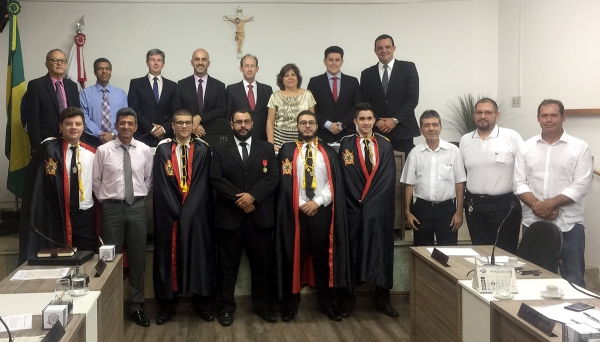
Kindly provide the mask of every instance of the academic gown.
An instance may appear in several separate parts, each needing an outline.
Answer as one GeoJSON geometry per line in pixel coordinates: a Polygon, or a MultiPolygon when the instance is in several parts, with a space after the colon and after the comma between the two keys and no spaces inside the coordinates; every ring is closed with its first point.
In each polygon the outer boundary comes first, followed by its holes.
{"type": "MultiPolygon", "coordinates": [[[[275,249],[277,265],[277,285],[279,300],[286,299],[289,294],[300,292],[302,286],[306,285],[315,286],[313,265],[309,252],[305,260],[301,260],[300,242],[298,181],[296,169],[296,162],[298,151],[295,141],[281,145],[278,155],[281,171],[280,183],[277,193],[277,210],[275,240],[275,249]]],[[[333,149],[319,140],[318,149],[322,152],[327,165],[328,173],[333,195],[332,210],[333,219],[330,227],[329,262],[330,267],[329,288],[349,288],[351,284],[350,261],[348,254],[348,243],[347,226],[342,173],[341,165],[338,157],[333,149]]]]}
{"type": "Polygon", "coordinates": [[[388,139],[381,135],[375,133],[372,140],[376,157],[376,164],[368,177],[364,162],[362,145],[356,135],[344,137],[341,142],[339,152],[343,166],[346,196],[349,238],[352,261],[353,286],[366,282],[385,288],[392,288],[393,282],[393,248],[395,205],[395,183],[396,167],[393,148],[388,139]]]}
{"type": "Polygon", "coordinates": [[[211,155],[208,145],[200,139],[193,139],[188,150],[188,170],[189,187],[187,193],[181,192],[179,166],[175,151],[177,144],[169,138],[157,146],[154,159],[153,172],[154,181],[153,190],[154,238],[155,242],[154,261],[154,280],[155,294],[159,300],[172,299],[176,290],[181,294],[196,294],[208,296],[213,293],[215,270],[215,250],[213,236],[214,231],[213,220],[213,192],[210,183],[210,167],[211,155]]]}
{"type": "MultiPolygon", "coordinates": [[[[61,247],[44,239],[29,229],[36,228],[44,235],[58,243],[72,245],[72,230],[70,216],[68,212],[70,203],[68,170],[71,161],[65,161],[68,144],[66,140],[54,138],[48,138],[37,149],[27,169],[26,174],[20,220],[20,246],[24,246],[20,251],[19,258],[20,262],[26,261],[31,255],[35,255],[39,249],[47,247],[61,247]]],[[[82,142],[81,146],[94,153],[96,149],[82,142]]]]}

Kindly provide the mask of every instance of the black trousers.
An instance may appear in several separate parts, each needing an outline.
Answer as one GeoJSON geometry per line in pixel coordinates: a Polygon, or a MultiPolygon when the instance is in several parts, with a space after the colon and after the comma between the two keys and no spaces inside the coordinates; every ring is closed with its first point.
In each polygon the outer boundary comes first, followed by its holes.
{"type": "Polygon", "coordinates": [[[397,151],[401,152],[405,152],[406,158],[410,152],[414,147],[415,146],[412,138],[410,139],[397,140],[395,139],[390,139],[390,141],[394,150],[397,151]]]}
{"type": "Polygon", "coordinates": [[[458,231],[453,232],[450,223],[456,211],[456,202],[451,200],[440,204],[429,202],[418,198],[411,207],[412,214],[418,219],[420,223],[417,230],[413,230],[414,242],[415,246],[434,246],[434,234],[438,246],[452,246],[457,244],[458,231]]]}
{"type": "Polygon", "coordinates": [[[70,213],[72,232],[72,246],[75,247],[80,251],[94,251],[96,247],[95,212],[94,207],[84,210],[79,210],[70,213]]]}
{"type": "MultiPolygon", "coordinates": [[[[301,212],[299,214],[301,259],[304,263],[308,256],[311,256],[314,268],[314,273],[316,284],[318,302],[320,307],[325,310],[331,306],[333,301],[333,289],[329,289],[329,234],[332,217],[332,203],[328,207],[319,207],[315,216],[310,217],[301,212]]],[[[300,301],[300,294],[291,295],[290,301],[291,309],[297,311],[300,301]]]]}
{"type": "Polygon", "coordinates": [[[522,216],[522,210],[520,202],[517,196],[512,193],[502,195],[492,196],[478,195],[467,192],[465,196],[464,206],[466,219],[471,239],[473,245],[493,245],[498,233],[498,241],[497,246],[511,253],[516,254],[522,216]],[[506,219],[500,231],[498,232],[501,223],[509,212],[512,201],[516,204],[510,215],[506,219]],[[472,206],[473,211],[468,210],[472,206]]]}
{"type": "Polygon", "coordinates": [[[254,224],[249,216],[245,215],[240,226],[235,230],[223,229],[217,229],[218,257],[216,302],[220,312],[234,312],[236,308],[234,293],[243,249],[245,249],[250,264],[251,276],[251,292],[254,307],[258,310],[264,310],[271,307],[272,289],[270,282],[271,277],[270,270],[271,241],[273,233],[273,228],[259,228],[254,224]]]}

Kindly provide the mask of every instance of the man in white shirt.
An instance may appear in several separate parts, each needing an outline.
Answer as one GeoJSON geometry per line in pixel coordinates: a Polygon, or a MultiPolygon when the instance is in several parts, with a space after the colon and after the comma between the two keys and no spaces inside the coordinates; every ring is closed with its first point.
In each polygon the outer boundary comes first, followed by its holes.
{"type": "Polygon", "coordinates": [[[478,129],[463,136],[460,141],[460,148],[467,173],[467,180],[464,206],[467,224],[473,245],[493,245],[497,239],[497,245],[508,252],[515,253],[517,248],[522,212],[520,202],[513,192],[512,180],[515,156],[523,142],[519,134],[512,130],[496,125],[500,115],[496,102],[488,98],[482,98],[476,103],[473,115],[478,129]],[[499,233],[500,224],[505,221],[499,233]]]}
{"type": "Polygon", "coordinates": [[[523,209],[523,232],[534,222],[541,220],[553,221],[563,232],[563,242],[562,255],[566,279],[580,286],[585,287],[584,274],[585,270],[584,253],[585,247],[584,218],[582,200],[588,192],[591,183],[593,171],[593,163],[589,147],[585,142],[569,135],[563,130],[563,123],[566,119],[563,105],[559,100],[543,100],[538,108],[537,118],[542,130],[541,135],[535,136],[525,142],[517,155],[514,172],[515,192],[526,205],[523,209]]]}
{"type": "Polygon", "coordinates": [[[435,110],[427,110],[420,117],[420,131],[427,141],[413,148],[407,159],[400,181],[405,184],[405,213],[408,226],[413,227],[414,246],[429,246],[434,245],[434,234],[438,245],[457,245],[458,230],[463,224],[463,202],[464,184],[466,176],[461,153],[457,147],[439,138],[442,128],[440,115],[435,110]],[[416,199],[413,205],[413,195],[416,199]]]}

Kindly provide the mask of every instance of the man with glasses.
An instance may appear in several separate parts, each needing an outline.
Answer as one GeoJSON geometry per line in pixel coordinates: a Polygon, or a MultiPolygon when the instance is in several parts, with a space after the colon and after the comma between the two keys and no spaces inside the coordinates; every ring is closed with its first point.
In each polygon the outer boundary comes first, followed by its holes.
{"type": "Polygon", "coordinates": [[[498,237],[497,246],[511,253],[516,253],[521,221],[522,209],[519,199],[513,192],[513,177],[515,158],[523,140],[517,132],[497,125],[500,114],[496,102],[489,98],[482,98],[476,104],[473,114],[477,129],[464,135],[460,141],[460,148],[467,174],[467,179],[464,205],[467,225],[473,245],[493,245],[498,237]],[[501,230],[499,233],[500,224],[506,218],[501,230]]]}
{"type": "Polygon", "coordinates": [[[114,128],[116,113],[122,108],[128,107],[127,95],[124,90],[113,86],[109,84],[112,73],[112,65],[108,59],[104,58],[98,58],[94,63],[94,73],[97,79],[97,83],[90,87],[83,89],[80,94],[81,109],[82,109],[86,118],[85,137],[85,141],[91,145],[96,147],[112,140],[116,137],[116,129],[114,128]]]}
{"type": "Polygon", "coordinates": [[[213,240],[213,193],[209,179],[211,158],[210,150],[204,141],[192,138],[192,114],[184,109],[175,112],[172,119],[172,127],[176,138],[162,140],[158,145],[155,153],[153,166],[154,240],[154,291],[160,306],[156,324],[165,324],[176,314],[177,294],[185,295],[194,294],[194,309],[199,312],[202,319],[209,321],[214,319],[212,301],[215,267],[215,252],[213,240]]]}
{"type": "Polygon", "coordinates": [[[341,162],[335,150],[317,138],[318,123],[314,112],[307,110],[301,112],[297,117],[298,140],[281,145],[278,156],[281,170],[281,176],[278,195],[275,244],[276,248],[278,296],[282,303],[282,321],[287,322],[292,321],[297,313],[300,300],[301,287],[305,285],[316,286],[318,303],[323,313],[332,321],[342,321],[340,313],[333,303],[334,288],[350,288],[350,262],[348,252],[348,238],[346,212],[346,205],[341,162]]]}
{"type": "Polygon", "coordinates": [[[27,128],[32,152],[37,148],[42,141],[49,137],[60,137],[59,132],[59,114],[67,107],[80,107],[80,102],[77,83],[63,77],[67,69],[67,60],[65,55],[60,49],[53,49],[47,53],[45,64],[48,72],[45,76],[32,80],[28,84],[27,91],[24,98],[25,114],[27,121],[27,128]]]}
{"type": "Polygon", "coordinates": [[[279,169],[272,144],[265,141],[253,138],[253,120],[249,110],[240,109],[233,114],[231,125],[235,139],[220,143],[215,146],[211,166],[211,181],[216,191],[215,210],[220,216],[214,221],[217,229],[218,258],[219,262],[216,299],[219,312],[218,318],[221,325],[228,326],[233,323],[233,313],[236,308],[234,293],[242,252],[245,248],[250,264],[252,284],[251,289],[253,305],[258,315],[264,320],[270,322],[276,322],[276,315],[272,307],[273,303],[271,281],[272,277],[270,263],[272,233],[275,225],[274,202],[274,193],[279,181],[279,169]]]}
{"type": "Polygon", "coordinates": [[[257,139],[267,141],[266,132],[266,123],[268,110],[267,105],[273,91],[271,86],[256,81],[255,78],[259,69],[257,57],[247,54],[240,61],[240,70],[243,75],[243,81],[229,85],[226,92],[227,104],[227,117],[231,116],[237,111],[243,109],[250,110],[253,123],[252,136],[257,139]]]}

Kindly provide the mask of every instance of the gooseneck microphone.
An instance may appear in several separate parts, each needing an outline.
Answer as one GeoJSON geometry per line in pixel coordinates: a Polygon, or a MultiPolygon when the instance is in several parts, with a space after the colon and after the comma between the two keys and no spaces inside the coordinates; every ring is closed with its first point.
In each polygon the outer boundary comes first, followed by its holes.
{"type": "Polygon", "coordinates": [[[76,250],[72,247],[67,244],[64,244],[51,239],[46,236],[42,233],[34,226],[30,226],[29,229],[32,232],[39,235],[40,236],[44,239],[55,244],[56,245],[63,247],[70,248],[74,254],[76,261],[77,265],[80,265],[80,261],[76,250]]]}
{"type": "Polygon", "coordinates": [[[506,215],[501,223],[498,228],[497,233],[496,239],[494,243],[493,249],[491,255],[490,262],[491,260],[491,265],[495,265],[495,249],[498,241],[499,235],[501,228],[506,220],[510,215],[513,210],[517,204],[514,200],[510,204],[510,209],[507,215],[506,215]]]}
{"type": "Polygon", "coordinates": [[[565,277],[566,273],[563,267],[563,262],[562,257],[559,257],[558,263],[558,267],[561,275],[570,285],[572,287],[579,292],[588,296],[598,299],[600,299],[600,296],[597,295],[586,290],[583,290],[579,288],[569,280],[565,277]]]}

